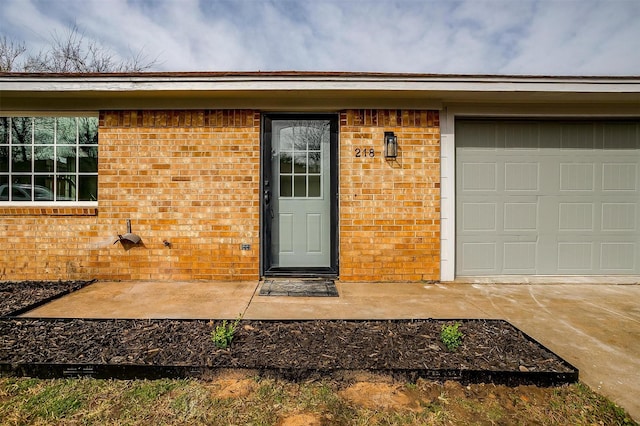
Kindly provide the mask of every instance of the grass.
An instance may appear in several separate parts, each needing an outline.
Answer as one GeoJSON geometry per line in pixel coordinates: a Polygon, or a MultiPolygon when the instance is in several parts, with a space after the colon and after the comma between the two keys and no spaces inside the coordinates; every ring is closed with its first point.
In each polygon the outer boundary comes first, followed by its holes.
{"type": "Polygon", "coordinates": [[[0,378],[0,423],[4,425],[38,424],[43,425],[125,425],[196,425],[201,424],[224,425],[276,425],[288,418],[302,419],[302,423],[339,425],[510,424],[572,425],[579,424],[636,425],[622,409],[582,384],[548,388],[525,386],[513,388],[489,385],[438,384],[422,381],[412,384],[395,384],[394,389],[411,400],[411,404],[382,409],[347,399],[343,391],[349,384],[326,381],[299,383],[246,376],[242,380],[250,384],[244,393],[231,397],[221,392],[229,382],[219,379],[210,381],[184,380],[127,381],[82,379],[39,380],[26,378],[0,378]]]}

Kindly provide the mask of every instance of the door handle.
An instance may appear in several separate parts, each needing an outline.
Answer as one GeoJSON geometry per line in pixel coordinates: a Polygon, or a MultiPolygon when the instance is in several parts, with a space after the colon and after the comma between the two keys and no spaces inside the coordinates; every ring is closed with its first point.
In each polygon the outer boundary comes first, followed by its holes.
{"type": "Polygon", "coordinates": [[[271,192],[270,190],[264,190],[264,199],[265,205],[269,205],[270,204],[271,192]]]}

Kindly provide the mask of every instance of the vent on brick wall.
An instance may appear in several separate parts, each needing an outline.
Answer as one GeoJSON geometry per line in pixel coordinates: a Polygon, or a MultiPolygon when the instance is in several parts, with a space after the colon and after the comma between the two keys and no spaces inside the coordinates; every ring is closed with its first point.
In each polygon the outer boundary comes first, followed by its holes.
{"type": "Polygon", "coordinates": [[[128,245],[138,245],[141,241],[141,237],[136,234],[132,233],[131,226],[131,220],[127,218],[126,224],[127,222],[127,233],[123,234],[118,234],[118,238],[114,244],[119,241],[123,246],[128,245]]]}

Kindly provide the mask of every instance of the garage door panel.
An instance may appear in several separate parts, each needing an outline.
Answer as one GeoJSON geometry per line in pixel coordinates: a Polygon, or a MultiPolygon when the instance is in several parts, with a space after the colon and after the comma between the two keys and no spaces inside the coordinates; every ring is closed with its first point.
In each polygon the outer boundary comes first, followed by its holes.
{"type": "Polygon", "coordinates": [[[509,162],[505,162],[504,167],[505,173],[504,177],[505,187],[505,191],[539,191],[539,164],[535,163],[509,162]]]}
{"type": "Polygon", "coordinates": [[[588,273],[591,271],[593,263],[593,242],[559,242],[557,251],[558,255],[558,272],[563,274],[588,273]]]}
{"type": "Polygon", "coordinates": [[[537,247],[537,243],[534,241],[530,242],[504,242],[503,259],[503,273],[516,274],[535,274],[536,269],[537,247]]]}
{"type": "Polygon", "coordinates": [[[638,222],[637,207],[636,203],[630,203],[602,203],[602,224],[601,229],[604,231],[627,231],[631,232],[637,230],[636,226],[638,222]]]}
{"type": "Polygon", "coordinates": [[[538,151],[540,148],[540,137],[539,126],[530,123],[525,121],[526,122],[510,122],[506,123],[502,126],[496,126],[501,130],[503,129],[505,152],[509,153],[515,150],[520,153],[525,150],[528,151],[538,151]]]}
{"type": "Polygon", "coordinates": [[[544,123],[535,123],[539,127],[540,139],[540,146],[542,149],[544,155],[553,155],[553,152],[557,152],[558,148],[562,146],[562,124],[559,122],[548,122],[544,123]]]}
{"type": "Polygon", "coordinates": [[[622,122],[616,123],[604,123],[603,140],[603,148],[609,150],[631,150],[640,149],[640,138],[638,137],[639,129],[638,123],[622,122]]]}
{"type": "Polygon", "coordinates": [[[536,231],[538,227],[538,204],[535,202],[506,202],[504,205],[504,225],[503,229],[506,231],[536,231]]]}
{"type": "Polygon", "coordinates": [[[560,163],[560,191],[592,191],[594,188],[594,163],[581,163],[577,164],[573,163],[560,163]]]}
{"type": "Polygon", "coordinates": [[[587,122],[570,122],[561,125],[561,133],[562,135],[559,147],[562,151],[570,150],[589,149],[589,150],[598,148],[595,135],[595,128],[594,124],[587,122]]]}
{"type": "Polygon", "coordinates": [[[468,141],[466,147],[470,152],[477,151],[485,152],[488,151],[496,151],[500,145],[497,140],[497,129],[495,125],[496,124],[479,121],[474,122],[470,122],[458,131],[460,131],[458,136],[468,141]]]}
{"type": "Polygon", "coordinates": [[[638,165],[633,163],[617,163],[604,163],[602,166],[602,191],[638,191],[638,165]]]}
{"type": "Polygon", "coordinates": [[[497,175],[497,167],[496,163],[466,163],[463,165],[464,171],[463,170],[462,191],[496,191],[497,175]]]}
{"type": "Polygon", "coordinates": [[[638,267],[638,259],[639,255],[637,249],[637,244],[632,242],[607,242],[601,244],[600,263],[600,267],[603,272],[616,274],[617,273],[633,273],[638,267]]]}
{"type": "Polygon", "coordinates": [[[457,275],[526,274],[640,274],[640,140],[640,125],[635,122],[570,122],[537,120],[512,122],[496,120],[477,121],[469,120],[456,123],[456,189],[457,217],[456,221],[457,275]],[[464,138],[473,138],[476,131],[482,131],[482,142],[469,142],[464,138]],[[491,138],[495,138],[494,150],[487,144],[491,138]]]}
{"type": "Polygon", "coordinates": [[[575,202],[560,202],[558,205],[558,231],[573,231],[577,230],[584,231],[594,231],[594,208],[593,203],[575,202]]]}
{"type": "Polygon", "coordinates": [[[462,226],[464,231],[496,231],[497,213],[497,207],[495,203],[478,203],[471,202],[462,204],[463,212],[465,212],[462,226]]]}
{"type": "Polygon", "coordinates": [[[463,255],[463,262],[462,267],[466,270],[476,273],[485,274],[494,274],[500,269],[498,264],[496,263],[497,257],[497,250],[496,243],[478,242],[464,242],[461,247],[463,255]]]}

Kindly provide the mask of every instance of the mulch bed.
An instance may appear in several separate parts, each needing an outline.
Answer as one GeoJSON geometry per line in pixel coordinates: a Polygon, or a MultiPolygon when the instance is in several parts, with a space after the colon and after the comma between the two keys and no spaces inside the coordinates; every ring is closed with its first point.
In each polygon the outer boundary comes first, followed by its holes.
{"type": "Polygon", "coordinates": [[[0,372],[17,375],[51,376],[85,374],[96,376],[134,377],[199,376],[217,369],[241,368],[276,374],[292,379],[304,379],[315,374],[329,374],[341,371],[372,371],[413,379],[420,377],[514,384],[558,384],[577,380],[578,373],[576,369],[507,322],[498,320],[461,320],[460,330],[464,335],[462,346],[455,352],[448,351],[439,340],[442,325],[454,322],[441,320],[357,321],[327,320],[303,321],[241,321],[230,349],[217,349],[210,338],[211,332],[220,321],[192,320],[102,320],[13,318],[0,318],[0,372]]]}
{"type": "Polygon", "coordinates": [[[71,292],[75,291],[95,281],[25,281],[21,282],[0,282],[0,316],[17,315],[32,309],[54,299],[62,296],[71,292]]]}

